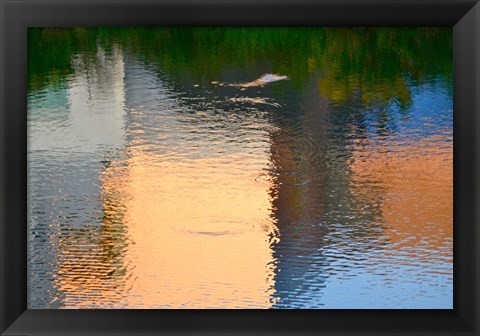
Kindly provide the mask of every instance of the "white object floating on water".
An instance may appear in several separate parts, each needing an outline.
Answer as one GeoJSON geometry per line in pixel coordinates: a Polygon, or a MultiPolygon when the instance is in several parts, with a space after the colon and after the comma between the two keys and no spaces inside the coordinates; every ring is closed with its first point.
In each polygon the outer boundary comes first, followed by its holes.
{"type": "Polygon", "coordinates": [[[260,80],[267,82],[271,82],[288,79],[288,77],[284,75],[269,74],[265,74],[260,77],[260,80]]]}
{"type": "Polygon", "coordinates": [[[193,87],[199,87],[201,85],[197,84],[194,84],[193,87]]]}
{"type": "Polygon", "coordinates": [[[288,79],[288,77],[284,75],[270,74],[265,74],[256,80],[251,82],[238,84],[234,84],[233,86],[236,86],[244,88],[251,87],[262,86],[269,83],[288,79]]]}
{"type": "Polygon", "coordinates": [[[220,83],[217,81],[211,81],[211,84],[215,84],[213,85],[220,83]]]}

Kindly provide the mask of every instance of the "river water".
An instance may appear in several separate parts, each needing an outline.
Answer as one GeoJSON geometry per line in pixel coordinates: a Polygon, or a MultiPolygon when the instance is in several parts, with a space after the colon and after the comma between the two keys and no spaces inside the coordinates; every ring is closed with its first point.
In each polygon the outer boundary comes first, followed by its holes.
{"type": "Polygon", "coordinates": [[[29,29],[28,56],[28,186],[29,190],[28,255],[28,308],[381,308],[453,308],[453,107],[452,30],[445,28],[138,28],[134,29],[29,29]],[[277,74],[289,77],[272,83],[254,82],[264,74],[277,74]]]}

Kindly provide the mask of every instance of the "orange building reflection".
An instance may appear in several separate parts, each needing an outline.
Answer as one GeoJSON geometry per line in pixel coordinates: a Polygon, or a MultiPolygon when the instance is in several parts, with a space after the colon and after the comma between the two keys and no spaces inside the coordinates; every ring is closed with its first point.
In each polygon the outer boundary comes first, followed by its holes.
{"type": "MultiPolygon", "coordinates": [[[[111,230],[123,221],[124,241],[115,242],[121,246],[128,242],[120,257],[124,266],[120,272],[113,272],[107,267],[103,270],[94,270],[89,266],[74,278],[64,275],[72,268],[72,263],[62,263],[56,281],[59,291],[76,298],[75,307],[164,308],[267,308],[272,305],[273,283],[273,260],[269,237],[273,229],[269,221],[271,203],[268,187],[263,183],[256,183],[248,169],[238,170],[239,162],[248,167],[248,158],[240,155],[223,156],[219,159],[207,158],[190,161],[169,160],[146,151],[140,146],[132,146],[128,162],[112,162],[103,174],[101,180],[104,197],[104,212],[121,213],[121,217],[113,216],[102,225],[111,230]],[[115,291],[104,285],[102,278],[118,280],[122,285],[123,294],[119,297],[115,291]],[[108,202],[112,198],[119,202],[108,202]]],[[[59,253],[70,253],[76,260],[76,268],[82,265],[82,256],[62,246],[59,253]]],[[[89,245],[91,249],[105,249],[102,241],[96,241],[89,245]]],[[[105,264],[97,261],[87,260],[88,265],[100,265],[105,264]]]]}
{"type": "Polygon", "coordinates": [[[353,152],[353,161],[351,165],[353,185],[363,186],[368,185],[373,187],[364,189],[365,193],[356,196],[381,200],[381,211],[384,222],[384,230],[383,235],[389,238],[391,245],[398,249],[419,244],[425,244],[437,251],[441,251],[440,247],[447,241],[452,241],[453,233],[453,157],[452,142],[447,142],[442,138],[438,136],[401,144],[401,143],[392,144],[388,147],[380,145],[359,144],[353,152]]]}
{"type": "Polygon", "coordinates": [[[234,171],[241,160],[248,167],[248,159],[233,155],[219,159],[206,158],[185,162],[177,160],[165,160],[159,156],[143,151],[141,147],[133,147],[128,164],[128,173],[120,175],[106,173],[103,180],[103,189],[107,191],[119,185],[122,194],[127,195],[125,203],[125,217],[128,224],[128,235],[132,242],[125,256],[126,263],[133,266],[127,270],[131,276],[128,299],[124,307],[215,308],[268,308],[271,304],[270,299],[273,289],[272,253],[268,238],[271,228],[268,223],[270,208],[270,199],[266,186],[253,183],[250,171],[234,171]],[[235,163],[234,167],[227,162],[235,163]]]}

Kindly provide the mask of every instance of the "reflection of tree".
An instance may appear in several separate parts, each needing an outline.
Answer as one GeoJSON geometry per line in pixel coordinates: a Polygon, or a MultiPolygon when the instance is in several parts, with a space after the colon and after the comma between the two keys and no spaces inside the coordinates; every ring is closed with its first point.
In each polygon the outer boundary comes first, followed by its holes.
{"type": "Polygon", "coordinates": [[[361,89],[363,101],[379,100],[384,101],[394,99],[404,106],[408,106],[410,93],[404,80],[420,83],[428,76],[438,76],[452,83],[452,28],[369,28],[361,29],[339,28],[168,28],[146,29],[73,29],[31,28],[29,32],[28,47],[29,87],[33,89],[41,87],[45,82],[60,80],[70,73],[70,56],[79,51],[95,54],[99,44],[108,54],[112,41],[125,47],[127,51],[138,55],[148,63],[159,67],[177,83],[190,76],[197,82],[224,79],[224,65],[237,66],[245,71],[239,81],[256,79],[260,73],[247,73],[253,64],[264,64],[261,70],[287,74],[300,93],[304,88],[307,78],[312,71],[319,71],[322,75],[319,80],[319,87],[323,96],[334,101],[345,98],[357,89],[361,89]],[[383,90],[377,90],[380,84],[383,90]]]}
{"type": "Polygon", "coordinates": [[[126,169],[120,169],[106,168],[102,178],[102,182],[103,194],[102,198],[103,214],[101,221],[103,223],[101,231],[103,249],[105,262],[110,262],[115,266],[107,274],[110,276],[124,276],[126,271],[123,259],[128,246],[127,239],[127,225],[125,215],[125,203],[128,196],[123,194],[119,190],[120,186],[118,182],[122,180],[115,177],[115,175],[123,175],[127,174],[126,169]],[[115,181],[116,183],[111,183],[111,180],[115,181]]]}
{"type": "Polygon", "coordinates": [[[338,245],[349,246],[350,251],[365,252],[377,245],[382,221],[376,197],[364,198],[351,186],[351,172],[349,168],[351,153],[350,141],[357,136],[350,134],[357,124],[361,124],[361,119],[354,116],[347,116],[329,108],[331,102],[319,96],[312,84],[295,118],[285,117],[280,111],[272,116],[272,121],[278,130],[270,134],[271,143],[272,181],[274,185],[271,191],[273,212],[272,216],[278,228],[279,239],[274,245],[275,255],[277,259],[275,281],[276,295],[280,299],[276,307],[298,307],[297,295],[307,291],[321,288],[329,276],[328,271],[331,261],[324,253],[329,250],[334,251],[338,245]],[[345,117],[338,120],[340,114],[345,117]]]}
{"type": "MultiPolygon", "coordinates": [[[[125,273],[124,256],[127,249],[125,219],[123,213],[124,195],[120,195],[114,186],[108,183],[113,168],[107,168],[101,179],[107,189],[103,188],[102,203],[102,210],[85,218],[69,215],[57,219],[52,225],[52,245],[56,251],[56,271],[54,277],[54,299],[60,299],[62,307],[92,308],[97,307],[105,308],[117,306],[122,300],[127,283],[124,278],[125,273]]],[[[77,207],[81,200],[76,199],[77,207]]]]}
{"type": "Polygon", "coordinates": [[[369,82],[364,82],[361,75],[345,76],[346,77],[338,76],[335,68],[324,71],[326,72],[318,81],[318,86],[321,96],[329,99],[334,103],[341,103],[353,98],[355,96],[359,96],[361,103],[365,105],[379,104],[389,104],[389,102],[397,102],[402,109],[407,109],[411,106],[412,102],[410,87],[402,73],[398,73],[395,78],[387,80],[381,80],[369,82]]]}

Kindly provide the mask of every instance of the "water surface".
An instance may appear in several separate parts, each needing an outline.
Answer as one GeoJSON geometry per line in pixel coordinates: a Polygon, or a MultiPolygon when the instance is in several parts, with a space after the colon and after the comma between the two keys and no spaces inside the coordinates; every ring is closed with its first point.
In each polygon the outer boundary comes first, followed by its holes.
{"type": "Polygon", "coordinates": [[[452,29],[441,28],[251,28],[65,29],[28,29],[28,101],[29,227],[28,244],[29,308],[433,308],[451,309],[453,304],[453,222],[452,126],[453,118],[452,29]],[[289,77],[272,83],[255,81],[268,73],[289,77]]]}

